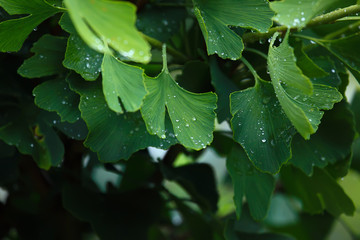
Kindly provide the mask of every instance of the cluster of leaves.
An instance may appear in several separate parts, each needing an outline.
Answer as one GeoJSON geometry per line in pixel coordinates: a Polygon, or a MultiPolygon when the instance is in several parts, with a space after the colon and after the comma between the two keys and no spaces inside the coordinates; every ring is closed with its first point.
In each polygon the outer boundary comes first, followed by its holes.
{"type": "MultiPolygon", "coordinates": [[[[351,105],[344,95],[351,75],[360,82],[360,2],[353,0],[287,0],[269,2],[265,0],[172,0],[114,1],[102,0],[0,0],[0,47],[1,53],[0,124],[0,186],[7,190],[9,197],[0,207],[0,237],[26,239],[92,239],[94,232],[102,239],[319,239],[325,237],[341,214],[353,215],[357,204],[346,193],[340,180],[350,172],[355,176],[360,169],[360,143],[356,138],[360,128],[360,92],[356,92],[351,105]],[[226,159],[227,174],[222,181],[216,175],[221,171],[198,159],[209,151],[226,159]],[[227,210],[222,202],[227,188],[234,201],[227,210]],[[153,159],[150,154],[153,148],[168,150],[163,157],[153,159]],[[216,127],[219,122],[229,127],[216,127]]],[[[345,219],[352,235],[360,234],[349,219],[345,219]]]]}

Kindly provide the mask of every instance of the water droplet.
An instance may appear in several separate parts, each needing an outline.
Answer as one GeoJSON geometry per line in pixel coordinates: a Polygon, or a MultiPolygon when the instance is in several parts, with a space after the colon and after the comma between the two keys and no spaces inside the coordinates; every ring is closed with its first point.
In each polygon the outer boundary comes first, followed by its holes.
{"type": "Polygon", "coordinates": [[[197,120],[195,116],[194,118],[193,116],[192,121],[196,121],[197,120]]]}
{"type": "Polygon", "coordinates": [[[264,143],[268,140],[265,139],[260,140],[264,143]]]}

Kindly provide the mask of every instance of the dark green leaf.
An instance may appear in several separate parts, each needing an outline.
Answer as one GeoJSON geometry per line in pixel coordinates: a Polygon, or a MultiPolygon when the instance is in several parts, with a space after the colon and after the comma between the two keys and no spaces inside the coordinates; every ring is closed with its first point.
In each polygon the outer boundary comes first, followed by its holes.
{"type": "Polygon", "coordinates": [[[54,127],[55,127],[67,136],[72,139],[80,140],[84,140],[87,136],[88,134],[88,130],[85,122],[81,119],[79,119],[79,120],[73,123],[56,121],[56,123],[54,123],[54,127]]]}
{"type": "Polygon", "coordinates": [[[100,82],[86,82],[82,79],[72,74],[68,79],[71,89],[80,94],[80,103],[79,107],[81,114],[89,129],[89,134],[84,144],[94,151],[98,153],[100,160],[104,162],[114,162],[123,159],[127,159],[135,152],[141,149],[151,146],[164,149],[177,142],[175,137],[169,124],[166,124],[165,132],[169,134],[167,139],[161,139],[156,136],[149,135],[139,112],[133,113],[128,113],[119,115],[109,109],[105,100],[102,90],[100,82]]]}
{"type": "Polygon", "coordinates": [[[19,14],[30,14],[26,16],[19,18],[6,21],[0,23],[0,52],[13,51],[18,51],[30,33],[42,22],[59,11],[58,9],[52,7],[43,0],[34,0],[30,1],[26,0],[0,0],[0,7],[3,7],[8,13],[12,15],[19,14]]]}
{"type": "Polygon", "coordinates": [[[314,214],[323,212],[325,209],[334,216],[338,216],[342,213],[348,215],[352,215],[355,210],[354,204],[337,183],[327,172],[319,168],[315,168],[312,176],[310,178],[300,170],[294,167],[288,166],[283,168],[281,174],[282,182],[289,193],[298,197],[302,202],[304,211],[314,214]]]}
{"type": "Polygon", "coordinates": [[[34,45],[30,51],[36,54],[28,59],[25,60],[18,70],[18,72],[21,76],[29,78],[35,78],[54,75],[58,73],[61,73],[63,69],[62,65],[62,61],[64,57],[66,43],[66,39],[61,37],[57,37],[50,35],[46,34],[41,37],[34,45]]]}
{"type": "Polygon", "coordinates": [[[252,165],[243,149],[235,143],[229,156],[228,156],[226,164],[234,186],[234,200],[236,207],[236,214],[238,219],[240,219],[243,202],[243,197],[246,197],[250,212],[254,219],[259,220],[263,219],[266,215],[269,207],[271,197],[275,187],[275,179],[269,174],[260,172],[252,165]]]}

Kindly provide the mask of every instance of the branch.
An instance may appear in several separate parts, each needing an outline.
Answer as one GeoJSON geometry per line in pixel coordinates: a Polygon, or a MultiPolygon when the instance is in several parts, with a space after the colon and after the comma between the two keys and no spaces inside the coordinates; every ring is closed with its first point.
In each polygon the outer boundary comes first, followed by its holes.
{"type": "MultiPolygon", "coordinates": [[[[356,4],[351,6],[332,11],[332,12],[318,16],[311,20],[306,26],[307,27],[311,27],[319,25],[332,23],[341,18],[355,14],[360,12],[360,4],[356,4]]],[[[284,26],[277,26],[269,29],[269,31],[265,33],[247,33],[242,36],[243,41],[247,43],[252,43],[263,39],[267,39],[271,37],[275,32],[283,32],[283,33],[287,31],[288,27],[283,25],[284,26]]],[[[301,30],[303,29],[297,28],[290,28],[291,31],[296,31],[296,32],[301,30]]]]}

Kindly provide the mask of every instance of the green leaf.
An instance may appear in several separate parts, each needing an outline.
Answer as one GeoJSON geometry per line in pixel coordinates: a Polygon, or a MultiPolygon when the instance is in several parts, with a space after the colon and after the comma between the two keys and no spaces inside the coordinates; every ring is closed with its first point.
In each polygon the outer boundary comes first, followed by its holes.
{"type": "Polygon", "coordinates": [[[103,53],[110,51],[108,45],[118,52],[122,55],[134,61],[145,63],[149,62],[151,57],[149,44],[145,41],[135,27],[136,13],[136,7],[131,3],[123,1],[118,2],[114,1],[96,0],[65,0],[64,2],[68,9],[70,17],[77,31],[84,41],[92,48],[103,53]]]}
{"type": "Polygon", "coordinates": [[[99,81],[93,82],[87,82],[75,75],[70,75],[67,80],[70,84],[70,88],[75,91],[80,95],[80,103],[79,107],[82,117],[88,126],[89,132],[84,144],[94,151],[98,153],[99,157],[102,162],[115,162],[121,159],[127,159],[135,152],[141,149],[151,146],[159,148],[166,149],[177,141],[171,128],[167,123],[165,131],[169,133],[168,139],[161,139],[148,133],[139,112],[133,113],[125,113],[120,115],[109,109],[102,92],[101,84],[99,81]]]}
{"type": "Polygon", "coordinates": [[[72,139],[79,140],[85,140],[88,134],[88,130],[85,122],[81,119],[80,119],[73,123],[57,121],[52,123],[54,123],[53,126],[59,130],[68,137],[72,139]]]}
{"type": "Polygon", "coordinates": [[[290,161],[292,163],[308,175],[312,175],[314,166],[315,167],[323,168],[329,164],[346,159],[351,152],[353,142],[355,134],[353,116],[346,102],[343,101],[335,106],[334,109],[326,113],[324,117],[317,133],[313,135],[311,139],[307,141],[302,138],[298,135],[292,140],[292,151],[293,155],[290,161]]]}
{"type": "Polygon", "coordinates": [[[268,5],[268,1],[258,0],[225,0],[221,1],[215,0],[193,0],[194,4],[194,11],[200,26],[207,45],[207,51],[209,55],[216,54],[222,58],[235,60],[240,58],[244,47],[241,37],[229,28],[229,26],[236,26],[246,28],[251,28],[262,32],[266,32],[271,27],[272,23],[271,18],[273,14],[268,5]]]}
{"type": "Polygon", "coordinates": [[[227,158],[226,165],[233,182],[234,188],[234,200],[236,207],[236,214],[238,219],[240,219],[243,202],[243,197],[246,197],[252,217],[256,220],[262,220],[266,215],[269,207],[272,194],[275,188],[275,178],[269,174],[261,172],[254,168],[248,158],[245,152],[238,144],[234,144],[232,150],[227,158]]]}
{"type": "Polygon", "coordinates": [[[78,108],[79,98],[77,94],[70,90],[67,82],[63,79],[52,80],[46,81],[34,88],[33,93],[35,97],[35,104],[39,107],[48,111],[56,111],[61,118],[62,121],[74,122],[80,119],[80,112],[78,108]]]}
{"type": "Polygon", "coordinates": [[[145,86],[147,93],[143,101],[141,112],[149,133],[155,134],[161,138],[166,139],[165,116],[165,107],[167,108],[177,139],[186,147],[199,150],[210,144],[213,138],[212,132],[215,126],[215,112],[217,97],[214,93],[208,93],[196,94],[187,91],[178,86],[169,73],[167,67],[166,50],[164,44],[163,49],[163,68],[161,73],[155,78],[145,76],[145,86]]]}
{"type": "Polygon", "coordinates": [[[119,102],[119,97],[126,111],[132,112],[137,111],[140,107],[143,99],[146,93],[143,81],[144,70],[138,67],[126,64],[118,60],[113,56],[109,54],[105,54],[103,59],[102,68],[102,73],[103,89],[105,97],[110,109],[114,111],[119,113],[123,113],[123,110],[119,102]]]}
{"type": "Polygon", "coordinates": [[[75,33],[73,33],[69,37],[65,55],[65,60],[64,58],[63,65],[67,68],[73,70],[79,74],[86,80],[92,81],[98,79],[101,69],[101,65],[103,58],[103,54],[99,53],[92,49],[75,33]]]}
{"type": "Polygon", "coordinates": [[[63,69],[62,62],[64,55],[66,44],[66,39],[61,37],[56,37],[51,35],[45,34],[35,43],[31,50],[34,54],[33,56],[25,60],[18,70],[18,72],[21,76],[29,78],[37,78],[41,77],[54,75],[62,72],[63,69]]]}
{"type": "Polygon", "coordinates": [[[185,8],[173,7],[161,7],[157,6],[153,7],[152,5],[148,4],[138,13],[136,25],[139,30],[145,34],[162,42],[167,42],[175,33],[179,31],[181,23],[183,22],[187,15],[185,8]]]}
{"type": "Polygon", "coordinates": [[[43,0],[34,0],[30,1],[26,0],[0,0],[0,7],[3,7],[8,13],[12,15],[19,14],[29,14],[23,17],[6,21],[0,23],[0,52],[13,51],[18,51],[22,46],[24,42],[30,33],[43,21],[61,10],[52,7],[43,0]]]}
{"type": "Polygon", "coordinates": [[[325,47],[326,48],[344,63],[351,69],[357,71],[358,75],[360,72],[360,58],[358,54],[357,54],[360,50],[359,42],[360,40],[360,33],[356,33],[356,34],[346,37],[335,40],[326,40],[328,41],[316,39],[316,42],[325,47]]]}
{"type": "Polygon", "coordinates": [[[283,167],[281,175],[283,181],[282,182],[289,193],[292,194],[301,199],[304,211],[308,212],[312,214],[322,213],[325,209],[334,216],[338,216],[342,213],[348,215],[352,215],[355,210],[354,204],[337,183],[327,172],[316,167],[313,174],[310,178],[298,169],[290,166],[283,167]]]}
{"type": "Polygon", "coordinates": [[[230,94],[235,91],[239,89],[238,88],[226,75],[222,73],[217,63],[215,58],[210,58],[209,63],[210,63],[211,81],[211,82],[215,89],[218,96],[218,103],[217,115],[219,123],[223,122],[225,120],[230,120],[231,116],[230,111],[230,103],[229,105],[230,94]]]}
{"type": "Polygon", "coordinates": [[[61,141],[50,125],[52,123],[48,121],[50,115],[48,113],[40,111],[31,104],[23,104],[22,109],[17,108],[11,109],[6,109],[6,116],[0,116],[8,123],[0,125],[0,139],[12,146],[16,146],[19,151],[23,154],[31,155],[39,167],[47,170],[52,166],[57,166],[62,160],[64,153],[64,147],[61,141]]]}
{"type": "Polygon", "coordinates": [[[305,27],[307,23],[311,20],[317,15],[321,13],[334,3],[340,0],[303,0],[299,2],[298,0],[285,0],[272,2],[270,4],[271,9],[278,13],[272,19],[277,22],[290,28],[294,27],[301,28],[305,27]]]}
{"type": "Polygon", "coordinates": [[[252,162],[260,170],[272,173],[277,173],[280,169],[281,165],[285,163],[291,156],[290,146],[292,137],[295,133],[295,131],[280,105],[278,100],[275,95],[274,90],[271,84],[260,79],[258,79],[255,87],[244,90],[238,92],[232,93],[230,98],[231,104],[231,113],[233,117],[231,121],[231,125],[234,133],[234,139],[241,144],[252,162]]]}
{"type": "Polygon", "coordinates": [[[334,103],[338,102],[342,99],[342,95],[334,88],[322,85],[314,84],[314,86],[307,77],[303,75],[301,71],[296,65],[296,61],[293,50],[288,43],[289,31],[279,47],[274,47],[274,43],[279,33],[275,33],[270,45],[268,59],[268,67],[274,88],[280,103],[285,113],[299,133],[306,139],[309,139],[311,134],[315,133],[317,129],[323,114],[320,110],[323,109],[327,110],[332,108],[334,103]]]}

